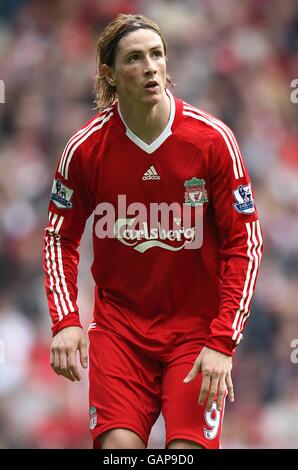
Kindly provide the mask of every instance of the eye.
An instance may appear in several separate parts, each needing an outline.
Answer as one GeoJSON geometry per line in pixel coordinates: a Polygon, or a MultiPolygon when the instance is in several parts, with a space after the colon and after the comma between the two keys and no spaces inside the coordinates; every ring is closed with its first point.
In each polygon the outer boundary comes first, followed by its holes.
{"type": "Polygon", "coordinates": [[[157,57],[162,57],[163,54],[161,50],[155,50],[153,53],[154,56],[157,57]]]}
{"type": "Polygon", "coordinates": [[[135,62],[139,60],[140,60],[140,56],[136,54],[133,55],[128,58],[128,62],[135,62]]]}

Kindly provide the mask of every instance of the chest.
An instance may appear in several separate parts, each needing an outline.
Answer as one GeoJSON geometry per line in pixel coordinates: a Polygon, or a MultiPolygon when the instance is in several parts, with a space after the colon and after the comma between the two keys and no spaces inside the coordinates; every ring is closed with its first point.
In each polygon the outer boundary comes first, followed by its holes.
{"type": "Polygon", "coordinates": [[[154,202],[178,203],[182,205],[188,192],[200,190],[200,184],[196,186],[195,183],[200,180],[202,190],[208,191],[208,148],[199,148],[190,143],[175,138],[171,136],[160,148],[151,154],[144,152],[131,142],[125,139],[115,142],[99,155],[97,169],[99,176],[96,191],[96,202],[99,203],[104,201],[117,204],[118,195],[125,195],[129,203],[140,202],[147,204],[154,202]],[[194,185],[188,182],[194,180],[194,185]]]}

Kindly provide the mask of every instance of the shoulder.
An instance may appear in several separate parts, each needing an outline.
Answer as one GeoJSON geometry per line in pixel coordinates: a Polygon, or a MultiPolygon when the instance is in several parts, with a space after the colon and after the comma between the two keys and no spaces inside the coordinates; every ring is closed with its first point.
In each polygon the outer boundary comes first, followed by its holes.
{"type": "Polygon", "coordinates": [[[113,106],[111,106],[100,112],[90,119],[71,137],[70,141],[75,142],[80,146],[85,143],[91,145],[94,141],[94,140],[98,141],[98,136],[105,133],[112,121],[111,119],[114,113],[113,106]]]}
{"type": "Polygon", "coordinates": [[[215,147],[235,141],[235,137],[232,130],[222,121],[218,118],[207,112],[184,101],[183,104],[183,108],[182,112],[184,125],[188,128],[192,130],[200,139],[204,138],[212,142],[215,147]]]}
{"type": "Polygon", "coordinates": [[[225,165],[232,165],[233,171],[236,179],[244,175],[244,165],[241,153],[237,141],[233,132],[225,123],[213,115],[186,102],[183,102],[183,109],[182,111],[185,137],[190,140],[199,148],[207,150],[208,154],[213,156],[212,161],[218,163],[225,165]]]}
{"type": "MultiPolygon", "coordinates": [[[[208,113],[200,109],[190,105],[184,102],[183,109],[183,115],[188,121],[188,125],[198,129],[199,135],[203,135],[207,138],[211,144],[213,152],[212,152],[215,157],[214,161],[230,166],[233,170],[234,175],[236,179],[244,175],[244,163],[236,138],[232,130],[224,123],[219,119],[208,113]]],[[[202,142],[202,138],[197,140],[202,142]]]]}
{"type": "Polygon", "coordinates": [[[81,127],[78,130],[68,141],[65,147],[59,163],[58,169],[59,173],[67,179],[70,163],[75,160],[84,159],[89,155],[94,145],[101,141],[105,134],[108,130],[112,122],[113,110],[113,106],[112,106],[100,112],[90,119],[81,127]]]}

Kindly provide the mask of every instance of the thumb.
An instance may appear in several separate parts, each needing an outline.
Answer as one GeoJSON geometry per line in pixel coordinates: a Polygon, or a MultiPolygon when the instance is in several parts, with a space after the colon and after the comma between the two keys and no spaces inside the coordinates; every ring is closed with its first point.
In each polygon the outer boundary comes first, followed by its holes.
{"type": "Polygon", "coordinates": [[[183,380],[184,383],[188,383],[192,381],[197,375],[200,369],[200,361],[196,360],[193,367],[187,375],[183,380]]]}
{"type": "Polygon", "coordinates": [[[81,341],[79,347],[80,361],[83,368],[87,368],[88,366],[88,360],[87,345],[86,341],[81,341]]]}

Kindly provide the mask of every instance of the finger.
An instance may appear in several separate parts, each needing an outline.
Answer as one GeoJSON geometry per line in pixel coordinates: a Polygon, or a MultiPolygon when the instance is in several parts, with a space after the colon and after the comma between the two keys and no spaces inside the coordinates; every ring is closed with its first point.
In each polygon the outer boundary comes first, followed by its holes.
{"type": "Polygon", "coordinates": [[[66,378],[73,382],[75,382],[75,378],[73,376],[70,370],[68,369],[64,372],[60,374],[62,375],[66,378]]]}
{"type": "Polygon", "coordinates": [[[53,349],[51,352],[51,366],[54,371],[57,375],[60,375],[60,369],[59,371],[60,363],[59,353],[53,349]]]}
{"type": "Polygon", "coordinates": [[[66,352],[62,352],[61,354],[60,352],[60,375],[61,375],[70,380],[74,383],[75,379],[72,374],[69,368],[68,363],[66,352]]]}
{"type": "Polygon", "coordinates": [[[212,376],[211,378],[211,382],[209,391],[207,405],[206,404],[206,409],[209,413],[211,411],[217,392],[219,380],[219,377],[217,376],[212,376]]]}
{"type": "Polygon", "coordinates": [[[217,401],[217,408],[220,412],[222,410],[223,406],[223,402],[226,391],[226,386],[225,375],[221,376],[218,384],[217,401]]]}
{"type": "Polygon", "coordinates": [[[60,355],[60,369],[62,374],[66,373],[68,369],[67,358],[67,356],[65,352],[61,352],[60,355]]]}
{"type": "Polygon", "coordinates": [[[190,371],[187,375],[183,380],[184,383],[188,383],[192,381],[197,375],[200,370],[201,365],[200,361],[195,361],[193,368],[190,371]]]}
{"type": "Polygon", "coordinates": [[[66,378],[74,382],[75,380],[69,368],[68,363],[67,355],[66,351],[61,351],[60,354],[60,362],[59,375],[61,375],[66,378]]]}
{"type": "Polygon", "coordinates": [[[234,392],[232,380],[231,375],[229,372],[226,376],[226,382],[228,393],[228,395],[230,402],[234,402],[234,392]]]}
{"type": "Polygon", "coordinates": [[[74,378],[75,379],[79,381],[81,380],[81,377],[78,369],[76,360],[76,356],[74,352],[70,352],[68,355],[67,360],[68,367],[74,378]]]}
{"type": "Polygon", "coordinates": [[[75,380],[72,375],[67,366],[67,358],[65,352],[64,354],[54,350],[51,350],[50,357],[50,364],[52,368],[57,375],[61,375],[68,379],[72,381],[76,381],[75,380]],[[65,362],[66,364],[66,370],[65,367],[65,362]],[[57,366],[59,363],[59,367],[57,366]]]}
{"type": "Polygon", "coordinates": [[[83,341],[80,345],[79,349],[80,359],[81,364],[83,368],[87,368],[88,366],[88,357],[87,346],[87,342],[85,341],[83,341]]]}
{"type": "Polygon", "coordinates": [[[55,369],[54,362],[55,364],[55,354],[54,350],[51,350],[50,355],[50,365],[53,370],[56,374],[60,375],[55,369]]]}
{"type": "Polygon", "coordinates": [[[210,385],[210,380],[211,378],[210,373],[206,372],[203,374],[203,376],[200,393],[199,397],[198,402],[199,405],[203,405],[203,402],[204,404],[206,398],[209,391],[210,385]]]}
{"type": "Polygon", "coordinates": [[[50,352],[50,365],[53,369],[54,361],[54,353],[52,349],[50,352]]]}

